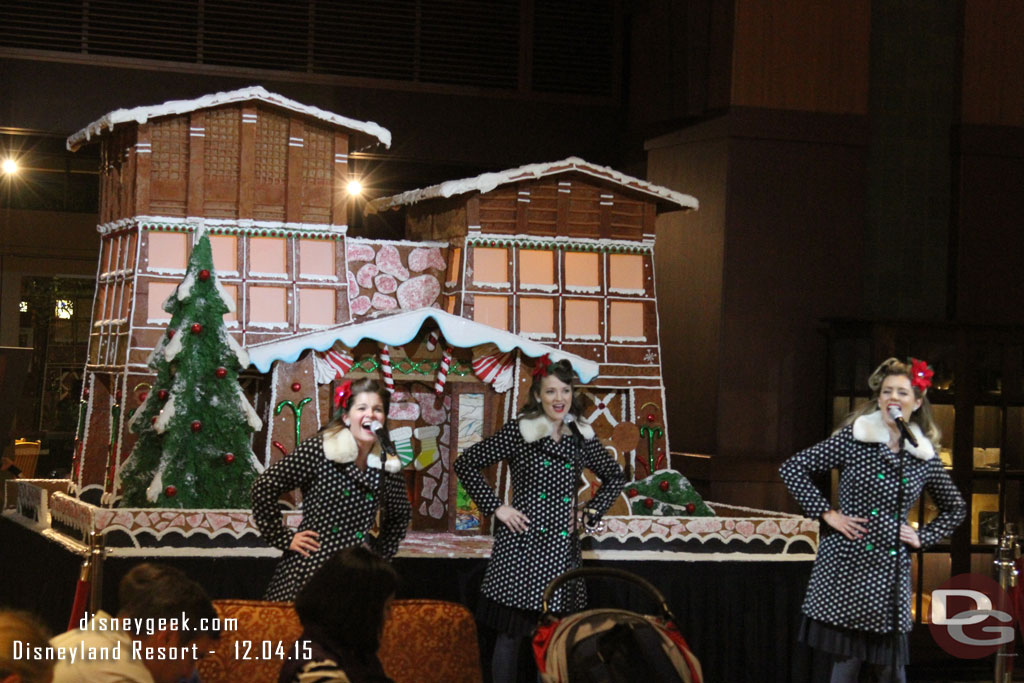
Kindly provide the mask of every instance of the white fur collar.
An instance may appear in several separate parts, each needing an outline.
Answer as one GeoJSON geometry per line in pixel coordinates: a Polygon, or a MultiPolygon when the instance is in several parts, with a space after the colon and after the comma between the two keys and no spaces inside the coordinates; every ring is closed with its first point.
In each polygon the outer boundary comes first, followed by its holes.
{"type": "MultiPolygon", "coordinates": [[[[532,418],[519,418],[518,423],[520,432],[524,439],[528,443],[552,436],[553,428],[551,420],[543,414],[532,418]]],[[[595,438],[595,433],[592,426],[577,419],[576,424],[585,440],[595,438]]],[[[568,425],[563,424],[560,431],[564,435],[572,435],[568,425]]]]}
{"type": "MultiPolygon", "coordinates": [[[[333,433],[324,433],[323,438],[323,448],[326,459],[342,464],[355,462],[358,452],[358,446],[350,430],[346,428],[333,433]]],[[[382,465],[379,453],[379,445],[375,445],[367,460],[367,466],[376,469],[380,469],[382,465]]],[[[389,455],[383,466],[386,471],[393,473],[401,470],[401,462],[397,457],[389,455]]]]}
{"type": "MultiPolygon", "coordinates": [[[[890,437],[888,428],[884,423],[881,411],[875,411],[857,418],[853,424],[853,435],[856,440],[867,443],[877,443],[888,444],[890,437]]],[[[905,449],[919,459],[928,460],[935,457],[934,447],[930,441],[926,438],[918,425],[911,422],[907,425],[918,441],[918,447],[914,446],[907,441],[904,445],[905,449]]]]}

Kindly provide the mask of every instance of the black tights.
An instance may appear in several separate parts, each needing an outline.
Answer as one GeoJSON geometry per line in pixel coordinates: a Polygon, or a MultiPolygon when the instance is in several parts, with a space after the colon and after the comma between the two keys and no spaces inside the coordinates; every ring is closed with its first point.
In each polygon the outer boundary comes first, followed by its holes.
{"type": "Polygon", "coordinates": [[[504,633],[498,633],[495,641],[492,659],[492,677],[493,683],[516,683],[520,647],[522,642],[522,638],[504,633]]]}
{"type": "Polygon", "coordinates": [[[875,680],[881,683],[906,683],[904,666],[898,666],[894,672],[890,665],[878,665],[867,663],[852,657],[836,657],[831,672],[830,683],[857,683],[862,664],[876,676],[875,680]]]}

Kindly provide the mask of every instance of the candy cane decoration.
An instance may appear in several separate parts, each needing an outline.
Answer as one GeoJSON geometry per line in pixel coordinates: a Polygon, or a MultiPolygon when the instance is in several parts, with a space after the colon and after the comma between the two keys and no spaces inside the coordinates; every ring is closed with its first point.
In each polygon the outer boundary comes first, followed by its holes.
{"type": "Polygon", "coordinates": [[[439,396],[443,395],[445,385],[450,367],[453,351],[452,347],[448,346],[445,349],[439,366],[434,388],[435,394],[439,396]]]}
{"type": "Polygon", "coordinates": [[[388,345],[382,345],[380,353],[380,365],[384,381],[386,388],[390,393],[394,393],[394,382],[389,349],[388,345]]]}
{"type": "Polygon", "coordinates": [[[436,347],[437,343],[439,342],[440,334],[439,330],[434,329],[429,335],[426,341],[426,349],[429,351],[433,351],[436,347]]]}

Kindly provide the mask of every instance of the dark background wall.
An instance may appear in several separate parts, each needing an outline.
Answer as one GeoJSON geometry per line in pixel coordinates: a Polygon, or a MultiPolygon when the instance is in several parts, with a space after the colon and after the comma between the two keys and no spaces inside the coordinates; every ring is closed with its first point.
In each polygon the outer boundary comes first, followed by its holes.
{"type": "MultiPolygon", "coordinates": [[[[83,39],[82,1],[48,2],[67,16],[34,15],[10,5],[0,11],[0,138],[5,146],[58,141],[109,110],[258,84],[288,97],[391,129],[392,150],[367,150],[358,158],[374,194],[575,154],[699,197],[700,212],[661,216],[655,253],[672,451],[715,455],[706,474],[714,500],[791,510],[774,470],[782,458],[828,433],[825,320],[841,317],[1021,325],[1024,253],[1018,231],[1024,194],[1024,43],[1024,7],[1013,0],[885,0],[758,2],[751,0],[659,0],[545,3],[523,0],[484,2],[395,0],[378,5],[387,16],[375,25],[352,3],[307,2],[310,9],[332,12],[329,32],[311,14],[285,17],[275,3],[254,3],[247,16],[200,30],[190,18],[197,3],[155,3],[154,17],[131,17],[138,5],[110,2],[107,24],[91,23],[92,43],[83,39]],[[171,22],[155,33],[144,20],[171,22]]],[[[68,201],[62,207],[18,208],[8,200],[0,214],[0,344],[16,341],[18,288],[23,277],[41,274],[95,275],[96,237],[87,208],[68,201]]],[[[97,162],[88,148],[72,158],[51,149],[37,164],[78,183],[97,162]]],[[[359,229],[380,235],[394,227],[368,223],[359,229]]],[[[206,12],[227,5],[210,0],[206,12]]]]}

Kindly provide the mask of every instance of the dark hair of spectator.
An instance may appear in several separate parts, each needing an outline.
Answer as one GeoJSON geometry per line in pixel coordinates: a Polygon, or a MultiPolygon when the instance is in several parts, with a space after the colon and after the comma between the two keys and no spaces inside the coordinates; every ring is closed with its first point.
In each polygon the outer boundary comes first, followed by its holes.
{"type": "Polygon", "coordinates": [[[203,588],[179,569],[155,563],[143,563],[134,567],[124,576],[119,585],[119,606],[118,617],[149,618],[181,618],[183,614],[187,617],[190,630],[181,633],[181,643],[188,643],[204,635],[213,638],[219,638],[220,633],[216,611],[203,588]]]}
{"type": "Polygon", "coordinates": [[[315,573],[300,592],[295,601],[295,608],[304,627],[317,629],[338,645],[347,646],[364,653],[376,653],[379,647],[388,600],[395,594],[398,586],[398,576],[392,567],[382,558],[363,546],[354,546],[338,552],[315,573]]]}

